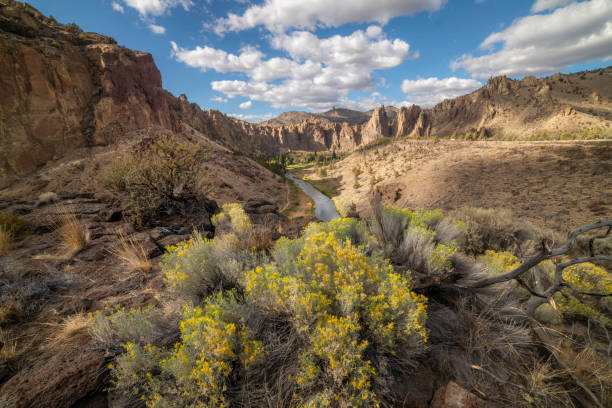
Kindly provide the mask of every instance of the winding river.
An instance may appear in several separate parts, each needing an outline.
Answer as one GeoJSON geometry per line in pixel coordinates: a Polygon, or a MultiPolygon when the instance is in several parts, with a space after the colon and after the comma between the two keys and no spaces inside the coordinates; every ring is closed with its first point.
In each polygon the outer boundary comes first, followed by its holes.
{"type": "Polygon", "coordinates": [[[333,201],[309,183],[303,180],[296,178],[289,172],[285,175],[289,180],[293,181],[302,191],[312,198],[315,204],[315,216],[319,221],[327,222],[341,217],[337,211],[333,201]]]}

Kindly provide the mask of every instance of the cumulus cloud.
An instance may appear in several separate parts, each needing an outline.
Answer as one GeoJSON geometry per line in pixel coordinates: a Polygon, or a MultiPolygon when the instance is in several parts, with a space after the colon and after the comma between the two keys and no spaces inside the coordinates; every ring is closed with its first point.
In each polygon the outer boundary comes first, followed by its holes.
{"type": "Polygon", "coordinates": [[[574,0],[537,0],[532,7],[531,11],[535,13],[547,10],[556,8],[570,3],[574,0]]]}
{"type": "Polygon", "coordinates": [[[123,0],[124,4],[127,6],[137,10],[141,17],[145,18],[153,16],[160,16],[166,13],[170,9],[180,6],[187,10],[194,5],[193,0],[123,0]]]}
{"type": "Polygon", "coordinates": [[[211,100],[215,102],[222,103],[227,103],[229,99],[218,96],[217,97],[213,97],[211,100]]]}
{"type": "Polygon", "coordinates": [[[281,32],[291,27],[311,29],[317,26],[330,27],[336,27],[351,22],[377,22],[383,24],[387,23],[391,18],[412,14],[422,11],[437,11],[443,6],[446,0],[380,0],[376,1],[366,0],[337,1],[321,0],[300,1],[292,0],[266,0],[263,4],[251,6],[241,15],[231,13],[226,17],[218,20],[215,27],[215,31],[220,34],[230,31],[240,31],[250,29],[261,25],[274,32],[281,32]]]}
{"type": "Polygon", "coordinates": [[[151,31],[156,34],[163,35],[161,34],[165,34],[166,30],[165,27],[158,25],[153,24],[149,24],[148,26],[151,31]]]}
{"type": "Polygon", "coordinates": [[[401,87],[402,91],[406,94],[408,100],[407,104],[414,103],[426,107],[430,107],[443,100],[452,98],[469,93],[483,86],[479,81],[473,79],[469,79],[453,77],[439,79],[435,77],[430,78],[426,78],[414,80],[404,80],[401,87]]]}
{"type": "Polygon", "coordinates": [[[250,100],[240,104],[239,107],[242,109],[251,109],[253,108],[253,104],[250,100]]]}
{"type": "MultiPolygon", "coordinates": [[[[546,14],[535,14],[517,20],[506,30],[489,35],[481,44],[481,48],[490,52],[481,56],[464,55],[451,63],[451,69],[465,68],[474,77],[485,78],[494,75],[507,75],[512,76],[537,75],[555,72],[577,63],[600,59],[607,60],[612,59],[612,0],[590,0],[570,4],[546,14]]],[[[551,0],[547,3],[561,4],[551,0]]]]}
{"type": "Polygon", "coordinates": [[[123,14],[125,13],[123,6],[115,1],[113,1],[112,4],[112,9],[116,11],[123,14]]]}
{"type": "Polygon", "coordinates": [[[259,123],[273,118],[276,116],[273,114],[253,115],[249,115],[237,113],[231,113],[227,115],[237,119],[253,123],[259,123]]]}
{"type": "Polygon", "coordinates": [[[243,96],[253,100],[266,101],[279,108],[290,106],[298,106],[316,110],[328,108],[334,105],[341,106],[344,97],[353,91],[368,91],[375,87],[372,71],[399,66],[405,59],[417,57],[410,53],[410,44],[398,39],[392,40],[385,38],[379,26],[372,26],[365,31],[359,30],[347,36],[335,35],[328,38],[320,38],[306,31],[296,31],[289,34],[279,34],[271,39],[271,46],[287,53],[291,58],[277,57],[266,59],[265,55],[257,49],[250,47],[243,48],[238,55],[206,46],[189,50],[182,48],[172,41],[173,54],[176,59],[190,66],[199,68],[204,71],[211,70],[223,73],[232,72],[244,73],[249,80],[233,80],[215,81],[211,83],[213,89],[230,97],[243,96]]]}

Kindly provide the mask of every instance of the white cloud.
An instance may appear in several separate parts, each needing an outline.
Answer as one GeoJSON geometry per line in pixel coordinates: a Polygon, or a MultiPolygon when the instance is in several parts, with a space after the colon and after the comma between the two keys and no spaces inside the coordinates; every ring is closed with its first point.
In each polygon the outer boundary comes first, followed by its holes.
{"type": "Polygon", "coordinates": [[[113,1],[112,4],[112,9],[116,11],[123,14],[125,11],[122,5],[118,3],[115,1],[113,1]]]}
{"type": "Polygon", "coordinates": [[[215,102],[222,103],[227,103],[228,101],[228,99],[218,96],[217,97],[213,97],[211,100],[215,102]]]}
{"type": "Polygon", "coordinates": [[[165,14],[170,9],[180,6],[187,10],[194,5],[193,0],[123,0],[126,6],[133,8],[138,11],[142,18],[146,18],[152,16],[159,16],[165,14]]]}
{"type": "Polygon", "coordinates": [[[148,26],[151,31],[156,34],[163,35],[161,34],[165,34],[166,30],[165,27],[158,25],[153,24],[149,24],[148,26]]]}
{"type": "Polygon", "coordinates": [[[406,94],[411,103],[417,104],[426,107],[430,107],[443,100],[452,98],[469,93],[481,87],[481,83],[473,79],[469,79],[452,77],[439,79],[435,77],[412,80],[404,80],[401,87],[402,91],[406,94]]]}
{"type": "Polygon", "coordinates": [[[312,0],[308,1],[298,0],[265,0],[264,4],[251,6],[241,15],[229,13],[227,17],[218,20],[215,29],[218,34],[230,31],[241,31],[263,25],[270,31],[281,32],[291,27],[295,27],[311,29],[317,26],[330,27],[336,27],[351,22],[377,22],[383,24],[387,23],[392,18],[416,13],[422,11],[438,11],[447,0],[358,0],[344,1],[312,0]]]}
{"type": "Polygon", "coordinates": [[[250,100],[240,104],[239,107],[242,109],[251,109],[253,108],[253,104],[250,100]]]}
{"type": "Polygon", "coordinates": [[[570,3],[574,0],[537,0],[532,7],[531,11],[535,13],[547,10],[556,8],[570,3]]]}
{"type": "Polygon", "coordinates": [[[211,83],[213,89],[231,98],[238,96],[247,97],[251,100],[267,101],[277,108],[297,106],[315,110],[326,109],[332,106],[345,106],[347,96],[350,92],[372,90],[376,85],[372,75],[373,71],[397,66],[409,58],[415,58],[417,54],[411,55],[409,44],[399,39],[389,40],[376,28],[371,28],[366,31],[358,30],[347,36],[334,35],[328,38],[319,38],[310,32],[296,31],[289,34],[279,34],[271,39],[272,46],[287,53],[291,58],[277,57],[266,59],[262,52],[252,47],[243,48],[239,54],[232,54],[225,51],[205,46],[189,50],[179,47],[176,43],[172,43],[174,57],[190,66],[199,68],[205,71],[210,69],[221,73],[234,72],[244,73],[249,80],[232,80],[216,81],[211,83]]]}
{"type": "Polygon", "coordinates": [[[259,123],[273,118],[277,115],[272,114],[254,115],[248,115],[236,113],[230,113],[227,115],[237,119],[253,123],[259,123]]]}
{"type": "Polygon", "coordinates": [[[452,69],[464,68],[474,76],[484,78],[494,75],[507,75],[511,76],[538,75],[555,72],[577,63],[600,59],[607,60],[612,58],[612,0],[591,0],[580,2],[575,2],[546,14],[531,15],[517,20],[506,30],[489,35],[481,44],[481,48],[489,50],[488,54],[481,56],[464,55],[451,63],[452,69]],[[495,52],[495,47],[501,45],[500,49],[495,52]]]}

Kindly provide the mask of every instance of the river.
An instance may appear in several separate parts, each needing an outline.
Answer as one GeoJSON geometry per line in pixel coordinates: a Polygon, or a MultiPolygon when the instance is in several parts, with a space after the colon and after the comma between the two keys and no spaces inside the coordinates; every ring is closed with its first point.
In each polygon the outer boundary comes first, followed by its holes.
{"type": "Polygon", "coordinates": [[[337,211],[334,202],[328,197],[318,190],[311,184],[303,180],[294,177],[291,173],[287,172],[286,177],[290,180],[297,184],[297,186],[309,196],[311,197],[315,204],[315,216],[319,221],[327,222],[337,218],[341,218],[339,213],[337,211]]]}

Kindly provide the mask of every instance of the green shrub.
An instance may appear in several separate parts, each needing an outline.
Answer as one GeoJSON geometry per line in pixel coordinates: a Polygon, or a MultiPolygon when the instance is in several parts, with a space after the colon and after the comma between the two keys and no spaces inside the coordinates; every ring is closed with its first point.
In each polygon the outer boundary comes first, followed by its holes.
{"type": "MultiPolygon", "coordinates": [[[[612,300],[609,296],[605,297],[583,295],[579,292],[587,293],[604,294],[608,294],[612,293],[612,278],[609,273],[605,268],[597,266],[591,263],[584,263],[571,266],[563,270],[563,279],[569,286],[569,288],[557,293],[554,297],[557,306],[560,312],[566,316],[579,316],[590,320],[611,328],[612,326],[612,318],[610,318],[610,310],[612,310],[612,300]]],[[[552,274],[552,267],[547,270],[552,274]]]]}
{"type": "Polygon", "coordinates": [[[181,140],[175,137],[167,137],[163,136],[156,139],[144,148],[130,152],[111,164],[103,171],[100,180],[103,185],[122,200],[125,206],[125,213],[136,224],[141,226],[156,218],[160,213],[182,209],[183,202],[200,198],[197,184],[200,171],[200,164],[203,151],[202,146],[181,140]]]}
{"type": "Polygon", "coordinates": [[[488,249],[500,252],[516,250],[516,243],[524,244],[542,237],[542,232],[531,224],[515,217],[509,210],[501,209],[489,209],[466,207],[454,212],[453,218],[461,223],[463,234],[461,241],[461,249],[468,254],[473,255],[483,254],[488,249]]]}
{"type": "Polygon", "coordinates": [[[162,319],[159,309],[150,306],[145,308],[128,310],[121,308],[107,315],[99,311],[92,315],[92,321],[90,325],[90,335],[100,344],[107,347],[115,347],[122,343],[129,342],[135,342],[142,345],[151,343],[158,337],[162,319]]]}
{"type": "MultiPolygon", "coordinates": [[[[299,239],[280,239],[272,250],[270,259],[262,255],[256,256],[240,246],[238,235],[243,224],[241,210],[236,205],[227,205],[214,221],[216,225],[225,224],[220,235],[212,240],[197,238],[169,249],[162,266],[170,287],[180,287],[179,294],[193,301],[186,304],[180,326],[180,340],[172,349],[141,342],[149,335],[135,334],[141,341],[126,340],[123,352],[111,366],[115,385],[129,395],[141,397],[150,406],[232,406],[238,404],[261,406],[273,395],[284,395],[289,406],[374,406],[380,403],[374,378],[384,378],[393,383],[396,372],[409,368],[411,358],[421,350],[428,337],[425,327],[426,299],[412,292],[410,274],[395,272],[390,264],[379,255],[377,243],[364,222],[353,219],[341,219],[326,223],[310,224],[299,239]],[[207,289],[193,292],[194,287],[207,289]]],[[[116,326],[117,317],[110,316],[111,324],[116,326]]]]}

